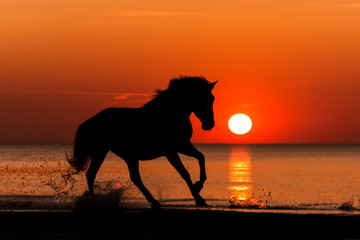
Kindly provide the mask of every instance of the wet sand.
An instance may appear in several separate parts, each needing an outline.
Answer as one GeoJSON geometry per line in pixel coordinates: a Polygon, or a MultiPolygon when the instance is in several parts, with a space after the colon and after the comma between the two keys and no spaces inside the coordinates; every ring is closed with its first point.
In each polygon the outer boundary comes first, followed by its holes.
{"type": "Polygon", "coordinates": [[[155,211],[148,209],[130,209],[104,210],[98,211],[58,212],[0,212],[0,239],[270,239],[360,239],[360,216],[356,215],[295,214],[267,213],[257,213],[226,211],[206,210],[164,209],[155,211]]]}

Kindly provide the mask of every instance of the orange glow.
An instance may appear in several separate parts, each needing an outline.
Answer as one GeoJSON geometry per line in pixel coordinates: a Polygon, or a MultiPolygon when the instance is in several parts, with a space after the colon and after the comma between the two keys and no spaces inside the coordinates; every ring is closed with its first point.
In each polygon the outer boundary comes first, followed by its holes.
{"type": "Polygon", "coordinates": [[[183,1],[179,2],[160,0],[155,2],[139,1],[73,1],[65,2],[40,0],[28,1],[13,0],[4,2],[0,9],[1,22],[0,45],[0,143],[72,143],[76,126],[105,107],[137,107],[143,105],[156,88],[165,89],[169,79],[181,75],[203,75],[210,81],[219,81],[213,91],[216,98],[214,105],[216,126],[211,132],[203,132],[195,117],[193,142],[198,143],[360,143],[360,118],[358,94],[360,90],[360,27],[360,9],[358,5],[336,0],[313,3],[305,0],[285,2],[277,0],[271,1],[183,1]],[[244,112],[251,116],[255,127],[246,135],[236,135],[228,131],[227,121],[235,112],[244,112]]]}

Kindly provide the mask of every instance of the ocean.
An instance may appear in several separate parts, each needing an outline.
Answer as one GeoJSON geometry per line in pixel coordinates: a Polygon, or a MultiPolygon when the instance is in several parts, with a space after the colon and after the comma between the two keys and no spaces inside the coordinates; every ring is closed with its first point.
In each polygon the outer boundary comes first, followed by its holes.
{"type": "MultiPolygon", "coordinates": [[[[207,201],[210,209],[229,211],[266,211],[308,213],[312,212],[330,214],[360,214],[360,145],[246,145],[198,144],[197,148],[204,153],[206,160],[207,179],[201,194],[207,201]]],[[[85,174],[68,175],[69,165],[66,160],[66,154],[71,154],[72,145],[0,145],[0,211],[72,211],[84,202],[79,200],[87,189],[85,174]]],[[[140,171],[143,182],[156,199],[158,199],[164,208],[195,208],[195,203],[185,182],[165,158],[159,158],[154,160],[140,162],[140,171]]],[[[126,208],[150,208],[150,205],[130,180],[126,164],[122,159],[110,152],[107,156],[97,175],[95,193],[103,198],[99,204],[110,203],[126,208]]],[[[199,168],[197,160],[186,156],[180,155],[194,182],[199,178],[199,168]]]]}

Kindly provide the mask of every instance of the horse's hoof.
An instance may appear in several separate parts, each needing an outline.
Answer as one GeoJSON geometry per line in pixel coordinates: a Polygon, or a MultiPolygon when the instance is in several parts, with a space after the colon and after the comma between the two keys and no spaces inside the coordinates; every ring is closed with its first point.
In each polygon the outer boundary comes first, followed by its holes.
{"type": "Polygon", "coordinates": [[[156,210],[161,208],[161,204],[160,203],[156,201],[157,202],[153,202],[151,205],[152,210],[156,210]]]}
{"type": "Polygon", "coordinates": [[[208,205],[207,204],[205,200],[206,199],[201,198],[200,199],[196,199],[196,206],[200,207],[204,207],[208,205]]]}
{"type": "Polygon", "coordinates": [[[95,195],[94,192],[90,191],[85,191],[82,195],[82,197],[91,197],[95,195]]]}

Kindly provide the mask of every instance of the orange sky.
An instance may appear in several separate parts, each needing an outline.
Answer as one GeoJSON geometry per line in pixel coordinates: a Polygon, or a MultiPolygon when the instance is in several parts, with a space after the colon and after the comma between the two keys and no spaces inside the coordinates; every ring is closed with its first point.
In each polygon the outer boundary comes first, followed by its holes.
{"type": "Polygon", "coordinates": [[[201,131],[198,120],[193,119],[195,131],[192,142],[229,143],[360,143],[360,5],[359,1],[335,0],[300,0],[296,1],[280,0],[269,1],[261,0],[166,1],[71,0],[59,1],[37,0],[13,0],[0,2],[0,143],[70,143],[79,124],[105,107],[138,107],[143,105],[154,90],[167,88],[168,79],[180,75],[203,75],[210,81],[220,80],[214,91],[216,98],[214,109],[216,125],[212,132],[201,131]],[[248,114],[253,119],[253,128],[248,135],[235,135],[228,130],[227,120],[237,112],[248,114]]]}

